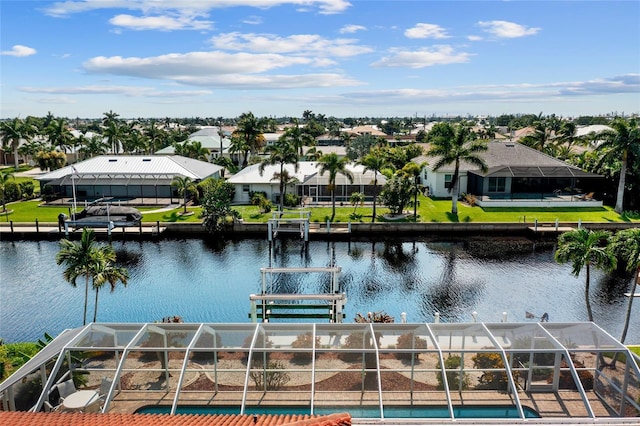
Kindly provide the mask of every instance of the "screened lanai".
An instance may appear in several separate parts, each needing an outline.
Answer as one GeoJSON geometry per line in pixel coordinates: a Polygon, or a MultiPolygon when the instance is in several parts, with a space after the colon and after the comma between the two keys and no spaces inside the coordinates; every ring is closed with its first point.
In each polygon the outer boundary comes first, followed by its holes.
{"type": "Polygon", "coordinates": [[[609,419],[639,416],[640,412],[640,390],[638,360],[631,352],[594,323],[470,323],[371,324],[257,323],[236,324],[196,323],[92,324],[63,333],[0,386],[5,409],[40,411],[50,406],[61,411],[65,406],[51,390],[71,372],[76,390],[93,390],[99,397],[99,412],[157,412],[182,413],[188,407],[212,413],[252,414],[274,410],[320,414],[347,411],[355,418],[437,418],[439,422],[473,418],[510,418],[512,422],[525,422],[529,419],[579,419],[583,422],[605,422],[609,419]],[[25,391],[25,382],[33,384],[25,391]]]}

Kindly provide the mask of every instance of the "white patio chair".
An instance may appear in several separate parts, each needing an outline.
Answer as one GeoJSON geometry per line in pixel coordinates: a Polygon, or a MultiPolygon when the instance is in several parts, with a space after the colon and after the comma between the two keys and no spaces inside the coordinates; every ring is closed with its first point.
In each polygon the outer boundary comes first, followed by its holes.
{"type": "Polygon", "coordinates": [[[67,397],[77,391],[74,384],[73,380],[70,379],[65,381],[58,383],[51,387],[51,391],[57,388],[60,398],[60,404],[67,397]]]}

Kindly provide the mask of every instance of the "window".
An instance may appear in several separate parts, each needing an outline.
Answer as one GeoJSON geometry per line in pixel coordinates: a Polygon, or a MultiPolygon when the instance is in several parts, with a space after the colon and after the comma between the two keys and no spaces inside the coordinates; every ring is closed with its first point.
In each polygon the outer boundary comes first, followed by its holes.
{"type": "Polygon", "coordinates": [[[451,185],[453,175],[451,174],[445,174],[445,179],[444,186],[447,190],[448,189],[452,186],[451,185]]]}
{"type": "Polygon", "coordinates": [[[250,192],[250,185],[242,185],[242,191],[246,193],[250,192]]]}
{"type": "Polygon", "coordinates": [[[506,177],[489,177],[488,186],[488,192],[505,192],[506,181],[506,177]]]}

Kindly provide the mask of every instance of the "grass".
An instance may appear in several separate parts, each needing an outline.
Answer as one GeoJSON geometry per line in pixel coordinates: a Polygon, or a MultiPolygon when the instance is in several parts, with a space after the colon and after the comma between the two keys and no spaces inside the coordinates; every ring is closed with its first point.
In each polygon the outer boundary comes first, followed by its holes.
{"type": "MultiPolygon", "coordinates": [[[[589,208],[493,208],[472,207],[458,202],[458,216],[451,215],[451,200],[444,199],[435,200],[423,196],[419,197],[418,222],[439,222],[443,223],[458,222],[497,222],[534,223],[535,219],[541,222],[553,222],[557,219],[561,222],[629,222],[640,223],[640,218],[630,219],[615,212],[611,207],[589,208]]],[[[26,222],[33,223],[36,219],[40,222],[57,222],[57,216],[61,213],[69,214],[69,207],[40,205],[41,201],[33,200],[29,201],[12,203],[6,206],[14,212],[7,217],[0,217],[0,221],[26,222]]],[[[193,214],[188,216],[181,216],[182,206],[169,211],[154,212],[158,207],[144,207],[139,209],[143,214],[143,222],[200,222],[201,207],[188,207],[193,214]]],[[[355,212],[357,216],[353,217],[354,207],[347,204],[341,206],[337,204],[334,222],[371,222],[372,206],[358,207],[355,212]]],[[[232,206],[240,212],[242,219],[247,222],[266,222],[272,217],[272,213],[262,213],[257,206],[250,205],[232,206]]],[[[301,210],[311,211],[311,222],[325,222],[331,217],[332,209],[330,205],[299,209],[286,209],[285,211],[297,213],[301,210]]],[[[377,206],[377,223],[386,221],[382,216],[390,212],[385,206],[377,206]]],[[[413,222],[413,208],[407,208],[410,214],[406,218],[394,222],[413,222]]]]}

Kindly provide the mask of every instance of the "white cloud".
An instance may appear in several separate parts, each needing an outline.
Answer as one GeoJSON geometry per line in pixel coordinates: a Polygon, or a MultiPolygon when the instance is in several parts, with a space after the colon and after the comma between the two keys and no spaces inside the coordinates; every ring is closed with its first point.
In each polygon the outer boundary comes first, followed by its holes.
{"type": "Polygon", "coordinates": [[[358,31],[365,31],[367,28],[361,25],[357,25],[351,24],[350,25],[346,25],[342,27],[339,31],[341,34],[347,34],[354,33],[358,31]]]}
{"type": "Polygon", "coordinates": [[[369,104],[373,102],[382,104],[397,103],[446,103],[467,101],[476,102],[491,102],[510,101],[525,102],[538,101],[547,99],[564,100],[585,96],[640,93],[640,74],[628,74],[613,77],[574,82],[527,83],[499,85],[463,86],[444,89],[412,89],[408,88],[400,89],[365,91],[341,94],[345,99],[349,99],[355,103],[369,104]]]}
{"type": "Polygon", "coordinates": [[[346,0],[164,0],[160,1],[156,0],[67,0],[54,3],[44,9],[47,14],[56,17],[63,17],[71,14],[84,12],[99,9],[115,9],[136,10],[145,13],[154,13],[159,14],[167,10],[180,11],[190,11],[207,12],[214,9],[237,7],[254,7],[263,9],[285,5],[304,6],[303,10],[317,11],[322,14],[333,14],[343,12],[352,5],[346,0]]]}
{"type": "Polygon", "coordinates": [[[414,39],[425,39],[429,38],[436,39],[443,39],[449,37],[445,29],[440,26],[435,24],[423,23],[418,23],[412,28],[407,29],[404,34],[407,38],[414,39]]]}
{"type": "Polygon", "coordinates": [[[480,36],[475,35],[466,36],[469,41],[480,41],[484,39],[480,36]]]}
{"type": "Polygon", "coordinates": [[[5,51],[0,52],[0,55],[4,56],[8,56],[23,57],[30,56],[36,54],[37,52],[36,50],[30,47],[21,45],[14,45],[11,50],[5,51]]]}
{"type": "Polygon", "coordinates": [[[95,57],[84,63],[84,68],[87,72],[128,76],[153,79],[168,80],[183,84],[225,87],[231,86],[261,88],[272,87],[287,88],[288,83],[291,88],[300,87],[324,87],[328,85],[339,86],[360,84],[356,80],[336,74],[260,75],[279,68],[295,66],[316,66],[324,60],[297,56],[287,56],[269,53],[254,54],[248,53],[228,53],[215,51],[213,52],[193,52],[185,54],[170,54],[146,58],[128,57],[95,57]]]}
{"type": "Polygon", "coordinates": [[[445,45],[427,47],[416,50],[391,49],[391,55],[383,58],[370,65],[374,67],[406,67],[415,69],[438,65],[443,65],[457,63],[464,63],[469,61],[471,54],[464,52],[455,52],[452,46],[445,45]]]}
{"type": "Polygon", "coordinates": [[[23,87],[19,89],[23,92],[30,93],[59,94],[60,95],[98,95],[102,94],[107,95],[120,95],[130,97],[165,97],[188,96],[198,96],[211,94],[212,92],[208,90],[178,90],[161,91],[157,89],[149,87],[133,86],[93,86],[88,86],[52,87],[23,87]]]}
{"type": "Polygon", "coordinates": [[[259,16],[250,16],[241,21],[245,24],[252,25],[257,25],[262,24],[263,20],[263,18],[259,16]]]}
{"type": "Polygon", "coordinates": [[[319,35],[309,34],[300,34],[283,37],[272,34],[261,34],[232,32],[216,36],[211,39],[213,46],[220,49],[242,51],[305,55],[343,57],[349,57],[373,51],[370,47],[356,45],[357,40],[341,38],[330,40],[319,35]]]}
{"type": "Polygon", "coordinates": [[[115,16],[108,21],[114,26],[128,28],[134,30],[159,30],[163,31],[182,30],[204,30],[212,28],[212,21],[198,20],[191,16],[181,16],[177,17],[165,16],[152,16],[138,17],[126,14],[121,14],[115,16]]]}
{"type": "Polygon", "coordinates": [[[499,20],[495,20],[493,21],[479,21],[478,24],[484,31],[498,38],[517,38],[537,34],[542,28],[529,28],[525,26],[511,22],[499,20]]]}

